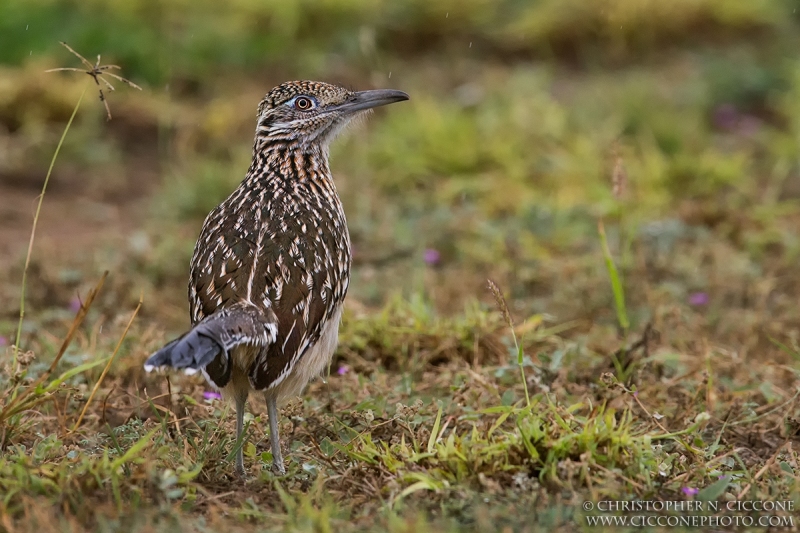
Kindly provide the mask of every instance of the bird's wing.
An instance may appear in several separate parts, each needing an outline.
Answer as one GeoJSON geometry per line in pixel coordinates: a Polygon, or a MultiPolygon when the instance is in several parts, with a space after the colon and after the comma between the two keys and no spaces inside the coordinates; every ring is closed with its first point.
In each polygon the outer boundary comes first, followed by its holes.
{"type": "Polygon", "coordinates": [[[259,269],[253,283],[253,294],[263,294],[266,301],[270,301],[278,322],[277,340],[266,348],[252,366],[249,373],[251,384],[257,391],[278,385],[308,349],[317,342],[325,326],[342,303],[347,290],[350,263],[349,240],[343,219],[336,220],[337,212],[318,210],[312,216],[289,216],[272,219],[259,254],[259,269]]]}
{"type": "Polygon", "coordinates": [[[166,345],[151,356],[145,363],[145,370],[149,371],[165,368],[183,369],[188,375],[201,371],[212,384],[220,388],[226,385],[230,379],[232,367],[231,350],[242,345],[246,345],[262,349],[275,342],[277,334],[277,319],[271,309],[264,310],[245,302],[240,302],[220,309],[202,320],[182,336],[166,345]]]}
{"type": "Polygon", "coordinates": [[[241,301],[249,301],[248,285],[253,268],[253,262],[256,256],[256,245],[258,222],[256,213],[251,210],[239,210],[234,217],[226,213],[225,203],[208,214],[199,236],[191,262],[189,290],[190,311],[192,322],[196,323],[217,310],[241,301]]]}
{"type": "Polygon", "coordinates": [[[254,359],[248,371],[252,387],[265,390],[280,383],[303,355],[319,338],[325,325],[344,300],[349,280],[350,248],[346,225],[338,198],[329,199],[337,204],[326,205],[320,197],[313,198],[316,205],[303,204],[303,198],[284,199],[277,195],[269,198],[250,198],[240,188],[207,217],[197,243],[192,261],[189,291],[192,319],[194,323],[237,302],[244,301],[275,314],[277,325],[276,340],[264,347],[254,359]]]}

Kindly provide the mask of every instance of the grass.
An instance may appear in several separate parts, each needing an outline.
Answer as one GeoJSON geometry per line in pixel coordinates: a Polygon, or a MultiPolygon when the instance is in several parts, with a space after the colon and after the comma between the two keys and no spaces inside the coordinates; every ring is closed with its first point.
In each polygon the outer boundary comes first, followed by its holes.
{"type": "Polygon", "coordinates": [[[42,205],[51,174],[62,145],[72,123],[83,99],[84,91],[76,103],[75,107],[64,129],[64,131],[54,152],[42,187],[42,191],[39,198],[33,220],[33,225],[25,259],[21,284],[19,311],[19,322],[15,339],[14,359],[12,363],[13,367],[17,365],[17,356],[19,355],[20,339],[25,312],[25,292],[27,279],[27,275],[33,248],[36,233],[36,229],[42,205]]]}
{"type": "Polygon", "coordinates": [[[203,3],[72,4],[10,1],[0,5],[0,29],[12,44],[0,51],[0,138],[9,157],[0,160],[0,248],[12,251],[0,260],[0,360],[0,531],[521,531],[590,529],[585,501],[619,500],[790,501],[798,505],[798,252],[800,71],[787,54],[800,37],[790,1],[737,4],[716,0],[672,3],[610,2],[465,3],[237,2],[223,12],[203,3]],[[186,327],[186,267],[203,216],[235,186],[249,163],[255,106],[267,87],[295,76],[400,88],[413,96],[404,107],[380,112],[333,146],[331,161],[354,241],[354,277],[331,373],[281,409],[287,476],[272,475],[264,406],[254,397],[247,420],[246,483],[232,477],[233,417],[230,406],[206,395],[202,380],[143,374],[143,358],[186,327]],[[67,123],[84,82],[43,72],[61,64],[60,38],[86,54],[113,58],[145,91],[113,93],[113,121],[96,101],[67,123]],[[26,259],[31,217],[17,206],[35,198],[56,146],[62,147],[36,227],[36,251],[26,259]]]}

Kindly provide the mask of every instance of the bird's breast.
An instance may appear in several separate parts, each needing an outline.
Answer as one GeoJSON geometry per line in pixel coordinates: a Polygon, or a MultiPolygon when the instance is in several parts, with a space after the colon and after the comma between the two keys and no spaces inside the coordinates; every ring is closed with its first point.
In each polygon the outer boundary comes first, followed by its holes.
{"type": "Polygon", "coordinates": [[[299,313],[305,322],[313,321],[314,301],[322,301],[325,307],[343,300],[348,288],[351,258],[350,241],[343,209],[337,195],[312,184],[307,189],[278,187],[273,190],[250,191],[246,194],[234,194],[209,215],[197,243],[192,261],[190,288],[193,320],[198,320],[220,307],[243,299],[264,307],[274,307],[278,311],[299,313]]]}

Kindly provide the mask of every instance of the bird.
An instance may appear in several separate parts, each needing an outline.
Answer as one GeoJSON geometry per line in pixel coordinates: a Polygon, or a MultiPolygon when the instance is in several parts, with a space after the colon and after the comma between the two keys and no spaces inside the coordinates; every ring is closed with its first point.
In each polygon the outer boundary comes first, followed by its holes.
{"type": "Polygon", "coordinates": [[[338,342],[338,331],[350,280],[351,244],[343,207],[329,167],[329,147],[332,140],[355,118],[377,107],[410,99],[406,92],[387,89],[353,91],[341,86],[317,81],[289,81],[272,88],[258,105],[252,162],[241,184],[205,218],[191,261],[188,291],[192,328],[151,355],[143,365],[146,372],[180,370],[189,375],[200,372],[209,384],[235,403],[236,414],[235,474],[245,476],[242,448],[245,406],[250,392],[263,392],[268,412],[273,473],[286,475],[280,444],[278,404],[285,399],[300,395],[309,381],[328,368],[338,342]]]}

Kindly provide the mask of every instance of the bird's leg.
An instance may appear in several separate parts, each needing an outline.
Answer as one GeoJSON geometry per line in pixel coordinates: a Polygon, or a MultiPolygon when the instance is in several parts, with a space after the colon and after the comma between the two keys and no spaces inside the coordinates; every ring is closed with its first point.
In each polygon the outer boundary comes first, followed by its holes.
{"type": "Polygon", "coordinates": [[[245,477],[245,472],[243,460],[243,455],[244,441],[242,436],[244,428],[244,415],[247,397],[247,393],[241,394],[242,393],[235,395],[236,419],[236,443],[233,445],[237,446],[235,460],[235,473],[241,477],[245,477]]]}
{"type": "Polygon", "coordinates": [[[285,475],[285,468],[280,446],[279,431],[279,415],[277,407],[277,401],[276,397],[270,394],[265,395],[268,410],[270,433],[270,438],[273,460],[272,471],[277,474],[281,475],[285,475]]]}

